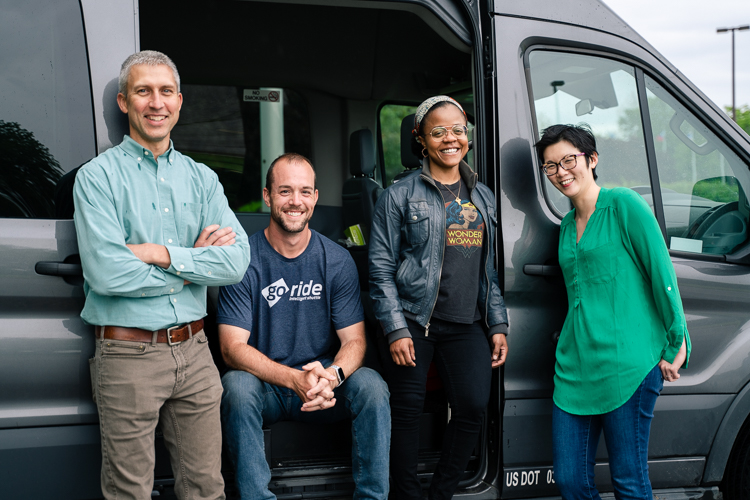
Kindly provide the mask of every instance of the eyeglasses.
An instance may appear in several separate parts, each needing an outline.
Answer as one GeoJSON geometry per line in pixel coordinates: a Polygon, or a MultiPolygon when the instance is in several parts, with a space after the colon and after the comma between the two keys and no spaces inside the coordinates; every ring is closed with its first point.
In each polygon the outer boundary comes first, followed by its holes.
{"type": "Polygon", "coordinates": [[[449,128],[440,126],[434,127],[428,134],[435,140],[441,140],[450,132],[458,139],[464,137],[468,132],[467,126],[461,125],[455,125],[449,128]]]}
{"type": "Polygon", "coordinates": [[[544,163],[541,168],[547,176],[551,176],[556,174],[558,170],[558,166],[565,170],[570,170],[576,167],[577,163],[577,157],[586,155],[586,153],[580,153],[576,154],[571,154],[564,157],[562,159],[559,163],[551,162],[544,163]]]}

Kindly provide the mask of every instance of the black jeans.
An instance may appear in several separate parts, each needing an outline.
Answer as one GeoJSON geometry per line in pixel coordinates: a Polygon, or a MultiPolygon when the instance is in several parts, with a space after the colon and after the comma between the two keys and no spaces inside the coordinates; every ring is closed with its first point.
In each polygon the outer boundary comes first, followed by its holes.
{"type": "Polygon", "coordinates": [[[428,337],[423,327],[414,321],[407,320],[415,349],[416,367],[397,366],[389,355],[385,357],[384,369],[391,394],[392,432],[390,459],[391,487],[391,499],[420,499],[422,491],[417,476],[419,440],[419,420],[424,404],[428,369],[433,359],[446,391],[451,410],[451,418],[444,435],[441,457],[435,470],[429,492],[429,499],[450,499],[455,491],[478,439],[484,414],[489,400],[491,377],[491,353],[488,340],[479,322],[469,325],[457,324],[432,318],[428,337]]]}

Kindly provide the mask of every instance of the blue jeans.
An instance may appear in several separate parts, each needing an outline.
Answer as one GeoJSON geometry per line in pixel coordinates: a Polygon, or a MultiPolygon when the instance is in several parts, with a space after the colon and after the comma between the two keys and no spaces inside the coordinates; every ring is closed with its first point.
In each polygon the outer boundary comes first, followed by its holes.
{"type": "Polygon", "coordinates": [[[653,496],[648,473],[648,443],[651,423],[656,400],[663,387],[663,377],[657,365],[645,378],[633,395],[626,403],[611,412],[599,415],[572,415],[553,405],[553,460],[555,481],[564,500],[601,499],[594,482],[595,456],[600,435],[603,430],[608,453],[609,465],[616,499],[621,500],[631,499],[652,500],[653,496]]]}
{"type": "Polygon", "coordinates": [[[221,378],[224,390],[221,406],[221,413],[226,445],[236,472],[236,482],[242,499],[263,500],[277,498],[267,489],[272,476],[265,458],[262,426],[285,420],[313,423],[324,423],[352,419],[352,474],[356,486],[353,498],[385,500],[389,492],[388,473],[388,461],[390,441],[390,413],[388,388],[378,373],[368,368],[360,368],[334,391],[337,401],[333,408],[308,413],[301,411],[302,402],[293,390],[268,384],[249,373],[242,371],[229,371],[221,378]]]}

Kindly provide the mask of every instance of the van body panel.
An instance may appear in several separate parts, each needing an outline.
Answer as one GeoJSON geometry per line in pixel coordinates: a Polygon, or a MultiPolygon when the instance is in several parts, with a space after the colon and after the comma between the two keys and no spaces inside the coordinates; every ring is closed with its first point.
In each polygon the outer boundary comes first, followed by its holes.
{"type": "Polygon", "coordinates": [[[80,0],[85,18],[85,25],[92,91],[95,113],[97,148],[97,155],[121,142],[124,135],[128,133],[127,119],[118,108],[116,101],[118,86],[117,82],[122,62],[131,54],[139,50],[137,18],[137,0],[80,0]]]}
{"type": "MultiPolygon", "coordinates": [[[[613,60],[634,67],[636,78],[651,77],[717,136],[743,162],[750,165],[750,138],[662,56],[602,2],[586,0],[571,5],[535,2],[434,0],[358,0],[182,2],[156,2],[142,0],[66,0],[82,12],[86,43],[69,52],[70,66],[90,84],[83,94],[92,101],[80,106],[81,137],[68,140],[70,151],[57,153],[66,136],[48,141],[46,133],[29,128],[62,162],[64,172],[119,143],[128,131],[127,118],[116,105],[120,63],[140,47],[161,50],[174,58],[185,85],[234,87],[239,91],[271,86],[297,91],[309,114],[310,155],[317,168],[321,196],[310,226],[335,240],[341,236],[341,190],[349,175],[348,135],[362,128],[372,130],[381,149],[379,110],[386,104],[418,105],[425,96],[440,93],[460,95],[474,125],[473,167],[498,196],[498,270],[510,320],[508,365],[494,373],[493,390],[486,426],[457,497],[478,499],[558,496],[552,468],[551,425],[555,340],[567,313],[565,288],[556,263],[561,212],[551,198],[532,145],[538,138],[529,55],[533,51],[554,51],[613,60]],[[439,67],[446,53],[459,69],[439,67]],[[439,84],[431,85],[434,68],[439,68],[439,84]],[[419,47],[424,38],[436,44],[419,47]],[[142,27],[163,26],[162,32],[142,27]]],[[[73,220],[35,216],[7,217],[0,212],[0,274],[5,285],[0,294],[0,477],[9,498],[98,498],[100,450],[96,408],[92,400],[88,361],[94,351],[93,329],[79,319],[84,298],[79,277],[44,274],[38,263],[76,265],[77,247],[73,220]],[[38,470],[44,470],[48,481],[38,482],[38,470]]],[[[672,253],[693,346],[691,362],[677,383],[667,384],[656,406],[649,449],[653,488],[684,488],[693,499],[702,485],[715,496],[736,440],[750,413],[750,262],[746,256],[694,256],[672,253]]],[[[321,492],[332,484],[343,497],[352,491],[346,439],[338,439],[335,453],[321,457],[316,449],[302,449],[299,442],[305,431],[290,424],[266,430],[275,486],[282,497],[321,492]]],[[[434,446],[420,455],[420,477],[429,480],[448,412],[444,394],[422,418],[425,441],[434,446]]],[[[597,452],[597,483],[603,492],[612,490],[603,440],[597,452]]],[[[265,228],[269,214],[244,212],[237,215],[248,235],[265,228]]],[[[661,201],[657,182],[640,187],[662,221],[671,219],[661,201]]],[[[169,465],[162,447],[157,452],[157,483],[169,483],[169,465]]],[[[5,111],[11,99],[0,84],[0,120],[21,120],[17,112],[5,111]]],[[[330,426],[316,438],[343,437],[339,426],[330,426]]],[[[381,184],[384,159],[380,151],[375,178],[381,184]]],[[[186,103],[196,104],[195,94],[184,93],[186,103]]],[[[658,162],[646,166],[656,173],[658,162]]]]}

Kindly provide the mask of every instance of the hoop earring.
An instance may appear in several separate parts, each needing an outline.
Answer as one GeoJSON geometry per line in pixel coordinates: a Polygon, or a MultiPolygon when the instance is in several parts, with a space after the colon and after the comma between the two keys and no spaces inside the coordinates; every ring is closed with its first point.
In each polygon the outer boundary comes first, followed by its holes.
{"type": "Polygon", "coordinates": [[[421,154],[422,152],[423,157],[425,157],[425,159],[428,155],[424,152],[426,151],[426,146],[424,149],[423,147],[421,154]]]}

